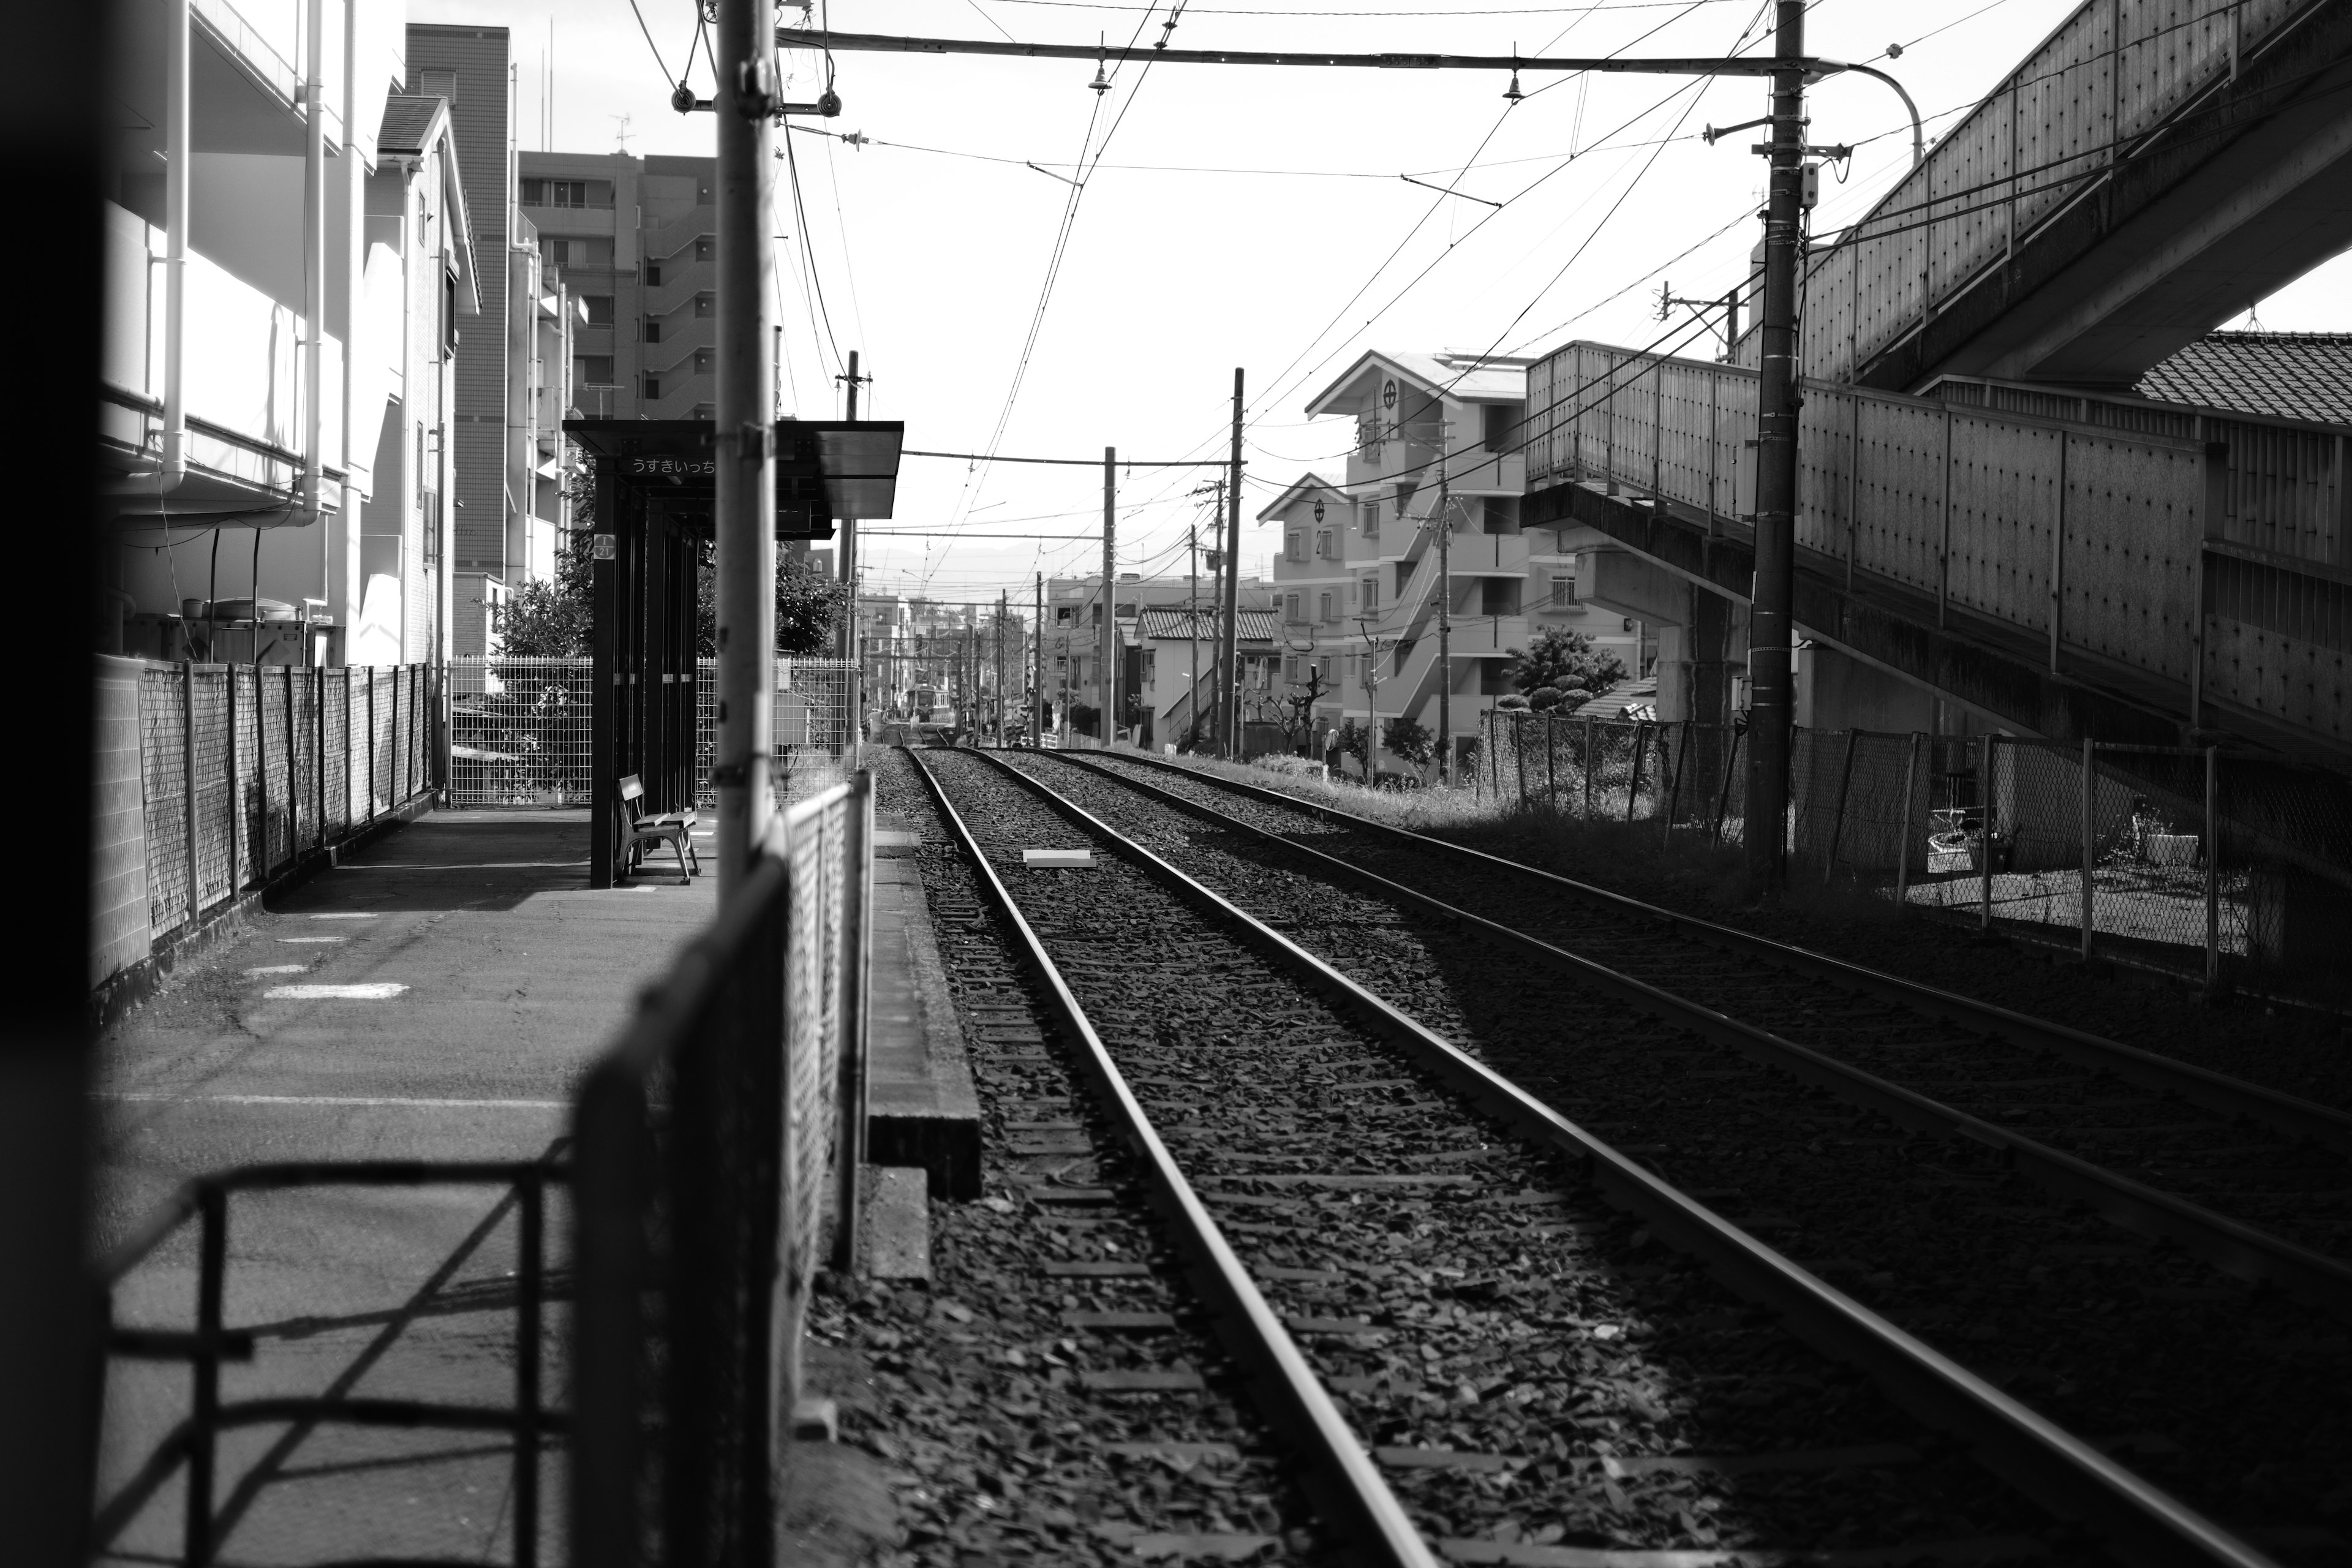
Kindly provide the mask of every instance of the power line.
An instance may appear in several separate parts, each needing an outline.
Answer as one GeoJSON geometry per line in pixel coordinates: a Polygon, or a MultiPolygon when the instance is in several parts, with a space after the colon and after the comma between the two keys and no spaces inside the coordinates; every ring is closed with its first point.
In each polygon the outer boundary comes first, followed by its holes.
{"type": "MultiPolygon", "coordinates": [[[[983,463],[1003,463],[1101,468],[1104,460],[1099,458],[1071,458],[1023,457],[909,449],[903,449],[902,456],[952,459],[983,463]]],[[[1115,465],[1121,468],[1147,468],[1224,467],[1224,459],[1133,460],[1119,458],[1115,465]]]]}

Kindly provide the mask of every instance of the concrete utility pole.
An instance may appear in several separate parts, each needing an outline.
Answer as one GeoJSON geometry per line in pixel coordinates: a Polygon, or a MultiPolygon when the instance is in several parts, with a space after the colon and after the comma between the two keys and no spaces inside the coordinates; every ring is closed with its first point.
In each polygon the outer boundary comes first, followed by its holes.
{"type": "Polygon", "coordinates": [[[1008,614],[1008,594],[1001,589],[994,630],[993,654],[996,696],[994,713],[994,730],[997,747],[1003,749],[1006,737],[1005,710],[1006,671],[1004,658],[1004,636],[1008,614]]]}
{"type": "Polygon", "coordinates": [[[722,905],[741,891],[771,818],[775,572],[774,470],[768,405],[773,339],[766,277],[772,232],[770,117],[778,109],[772,12],[754,0],[720,0],[716,33],[718,310],[715,442],[716,488],[717,733],[712,779],[718,802],[718,868],[722,905]]]}
{"type": "Polygon", "coordinates": [[[1452,718],[1450,646],[1451,581],[1450,573],[1450,540],[1453,525],[1450,499],[1450,458],[1445,448],[1450,434],[1450,423],[1441,419],[1439,436],[1438,574],[1439,616],[1439,710],[1437,770],[1441,784],[1451,780],[1452,718]]]}
{"type": "Polygon", "coordinates": [[[1044,634],[1044,596],[1042,574],[1036,574],[1035,580],[1033,627],[1032,746],[1042,747],[1044,742],[1046,697],[1045,663],[1046,650],[1044,634]]]}
{"type": "Polygon", "coordinates": [[[1772,76],[1769,187],[1766,221],[1758,432],[1754,582],[1749,634],[1750,703],[1748,731],[1749,774],[1744,845],[1747,870],[1759,889],[1777,889],[1784,879],[1786,822],[1791,762],[1794,526],[1797,486],[1800,392],[1796,363],[1796,324],[1803,149],[1803,0],[1776,0],[1776,68],[1772,76]]]}
{"type": "Polygon", "coordinates": [[[1227,519],[1220,656],[1218,663],[1218,721],[1222,742],[1221,754],[1231,760],[1239,760],[1243,750],[1239,706],[1240,673],[1237,643],[1238,582],[1243,457],[1244,369],[1236,366],[1234,375],[1230,469],[1225,497],[1227,519]]]}
{"type": "MultiPolygon", "coordinates": [[[[1191,729],[1197,732],[1200,717],[1200,660],[1197,523],[1188,526],[1188,630],[1191,652],[1191,671],[1187,710],[1191,717],[1191,729]]],[[[1219,516],[1223,511],[1221,492],[1219,516]]]]}
{"type": "MultiPolygon", "coordinates": [[[[856,658],[855,614],[856,596],[856,531],[855,520],[842,519],[839,525],[839,578],[850,596],[851,614],[844,628],[840,657],[845,659],[856,658]]],[[[846,373],[836,378],[846,384],[845,418],[854,422],[858,418],[859,387],[867,378],[859,374],[860,350],[853,349],[848,353],[846,373]]],[[[777,325],[775,337],[780,341],[781,324],[777,325]]]]}
{"type": "Polygon", "coordinates": [[[1115,612],[1115,523],[1116,500],[1115,447],[1106,447],[1104,453],[1103,544],[1102,591],[1098,603],[1101,618],[1099,683],[1102,700],[1097,721],[1099,743],[1107,750],[1112,743],[1116,726],[1118,671],[1118,638],[1115,612]]]}

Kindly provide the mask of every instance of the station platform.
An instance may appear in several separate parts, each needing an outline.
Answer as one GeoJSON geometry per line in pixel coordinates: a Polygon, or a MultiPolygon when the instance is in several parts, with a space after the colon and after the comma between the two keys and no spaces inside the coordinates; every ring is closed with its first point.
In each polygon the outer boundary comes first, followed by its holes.
{"type": "MultiPolygon", "coordinates": [[[[651,872],[607,892],[588,889],[586,812],[453,811],[428,815],[320,875],[180,969],[102,1039],[97,1112],[103,1149],[95,1225],[101,1247],[129,1234],[190,1176],[255,1162],[354,1159],[526,1161],[544,1154],[566,1133],[572,1088],[634,1004],[716,911],[716,879],[651,872]]],[[[256,1335],[255,1359],[223,1371],[224,1399],[343,1394],[504,1404],[512,1389],[517,1217],[505,1192],[488,1187],[317,1188],[234,1197],[229,1212],[226,1324],[256,1335]]],[[[511,1533],[511,1447],[489,1434],[262,1424],[225,1433],[219,1458],[223,1560],[507,1560],[511,1533]]],[[[870,1020],[877,1164],[923,1167],[876,1173],[881,1263],[913,1273],[927,1254],[925,1192],[977,1191],[978,1114],[912,861],[886,850],[877,863],[870,1020]]],[[[101,1561],[178,1560],[183,1469],[155,1460],[190,1405],[185,1366],[116,1360],[110,1368],[100,1470],[101,1561]]],[[[184,1225],[116,1289],[116,1323],[189,1328],[198,1266],[195,1229],[184,1225]]],[[[571,1221],[558,1187],[548,1205],[550,1403],[564,1398],[562,1286],[571,1221]]],[[[541,1458],[541,1542],[562,1541],[562,1455],[554,1446],[541,1458]]]]}

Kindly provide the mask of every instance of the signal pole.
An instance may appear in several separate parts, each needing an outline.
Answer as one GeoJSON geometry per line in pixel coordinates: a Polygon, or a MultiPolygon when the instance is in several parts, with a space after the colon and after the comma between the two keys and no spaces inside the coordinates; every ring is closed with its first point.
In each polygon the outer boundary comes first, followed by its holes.
{"type": "Polygon", "coordinates": [[[1771,79],[1769,202],[1766,221],[1758,432],[1754,584],[1749,635],[1750,690],[1748,794],[1743,851],[1749,879],[1759,891],[1777,891],[1784,881],[1786,826],[1791,762],[1794,526],[1801,393],[1795,357],[1805,123],[1803,117],[1803,0],[1776,0],[1776,66],[1771,79]]]}

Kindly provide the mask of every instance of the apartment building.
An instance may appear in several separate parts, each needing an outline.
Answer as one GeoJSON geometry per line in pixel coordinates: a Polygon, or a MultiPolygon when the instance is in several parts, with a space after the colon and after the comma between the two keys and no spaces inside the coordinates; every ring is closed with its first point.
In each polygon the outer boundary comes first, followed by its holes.
{"type": "Polygon", "coordinates": [[[1584,631],[1640,673],[1642,639],[1638,622],[1591,606],[1577,593],[1576,557],[1559,552],[1556,534],[1521,530],[1518,506],[1526,483],[1517,430],[1525,411],[1527,358],[1448,353],[1367,353],[1308,400],[1307,416],[1352,418],[1354,442],[1340,480],[1307,473],[1257,515],[1281,531],[1275,568],[1284,643],[1279,689],[1286,700],[1314,692],[1318,715],[1374,727],[1402,716],[1438,730],[1441,685],[1451,688],[1451,749],[1465,759],[1481,729],[1480,714],[1512,688],[1505,671],[1514,652],[1548,625],[1584,631]],[[1449,657],[1440,660],[1440,623],[1450,623],[1449,657]],[[1440,579],[1451,584],[1441,612],[1440,579]]]}
{"type": "Polygon", "coordinates": [[[406,93],[404,9],[396,0],[338,0],[319,9],[325,72],[314,93],[302,79],[311,7],[281,5],[244,17],[224,6],[133,0],[118,33],[105,249],[106,326],[99,447],[111,504],[110,647],[164,658],[320,663],[430,657],[446,620],[436,611],[436,498],[446,493],[447,352],[480,306],[484,279],[446,108],[406,93]]]}
{"type": "MultiPolygon", "coordinates": [[[[1212,706],[1215,639],[1220,633],[1218,588],[1213,576],[1144,575],[1121,574],[1110,596],[1118,636],[1116,725],[1123,737],[1147,748],[1180,739],[1192,728],[1194,702],[1212,706]],[[1198,692],[1190,681],[1188,608],[1199,609],[1203,655],[1198,692]],[[1187,649],[1186,662],[1179,664],[1178,647],[1187,649]]],[[[1096,574],[1046,581],[1047,693],[1058,724],[1076,704],[1098,710],[1106,704],[1101,638],[1102,576],[1096,574]]],[[[1251,576],[1236,584],[1241,618],[1236,643],[1245,720],[1270,692],[1276,649],[1272,635],[1272,584],[1251,576]]]]}
{"type": "Polygon", "coordinates": [[[538,229],[543,250],[580,294],[584,312],[573,348],[576,395],[583,414],[595,418],[709,418],[715,403],[716,304],[714,160],[709,158],[525,152],[519,156],[520,210],[538,229]]]}

